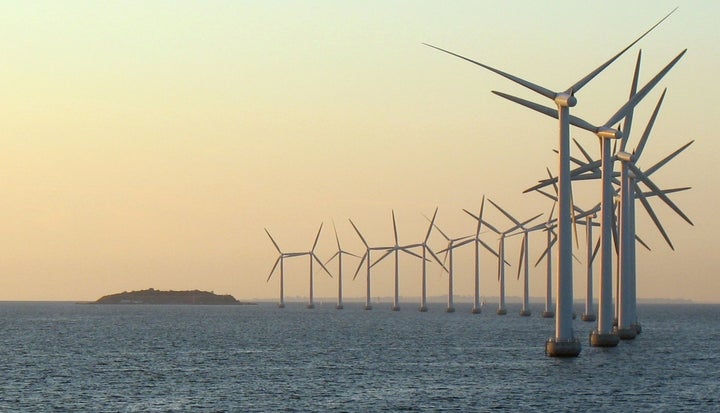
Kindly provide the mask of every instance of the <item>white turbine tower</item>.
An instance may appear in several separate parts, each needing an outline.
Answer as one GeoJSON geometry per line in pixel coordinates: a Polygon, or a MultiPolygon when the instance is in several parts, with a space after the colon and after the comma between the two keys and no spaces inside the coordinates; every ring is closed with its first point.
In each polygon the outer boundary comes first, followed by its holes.
{"type": "MultiPolygon", "coordinates": [[[[474,235],[462,236],[464,237],[451,238],[446,234],[435,224],[433,225],[447,241],[447,247],[444,249],[437,252],[438,254],[444,252],[445,252],[445,256],[443,260],[443,265],[449,259],[447,268],[448,276],[448,299],[446,312],[455,312],[454,299],[454,266],[453,255],[454,249],[463,245],[456,242],[462,241],[474,235]]],[[[473,239],[468,241],[474,241],[473,239]]],[[[431,219],[425,217],[429,220],[431,219]]]]}
{"type": "MultiPolygon", "coordinates": [[[[429,237],[437,210],[436,209],[427,234],[424,243],[408,245],[400,245],[394,211],[392,211],[392,216],[395,244],[394,246],[387,248],[387,252],[372,264],[374,266],[392,253],[394,253],[394,299],[392,311],[400,311],[399,298],[399,255],[400,251],[407,253],[421,259],[423,263],[422,271],[421,290],[421,298],[420,311],[423,312],[427,311],[426,298],[426,264],[425,251],[428,249],[426,244],[429,237]],[[423,256],[419,255],[409,250],[409,248],[423,247],[423,256]]],[[[430,251],[437,261],[439,261],[432,251],[430,251]]]]}
{"type": "MultiPolygon", "coordinates": [[[[546,341],[546,352],[549,356],[568,357],[577,357],[581,350],[580,342],[574,335],[572,324],[572,260],[571,227],[569,143],[569,108],[575,106],[577,101],[574,95],[596,76],[669,16],[671,12],[621,51],[587,75],[562,92],[556,92],[476,61],[437,47],[426,44],[431,47],[475,64],[504,77],[554,101],[558,108],[559,132],[559,170],[558,253],[558,287],[556,329],[555,336],[546,341]]],[[[635,102],[629,101],[618,117],[612,124],[624,117],[626,111],[635,105],[642,97],[638,97],[635,102]]]]}
{"type": "MultiPolygon", "coordinates": [[[[505,307],[505,271],[504,248],[506,236],[519,228],[526,229],[525,225],[541,216],[543,214],[539,214],[523,222],[520,222],[494,202],[489,199],[487,200],[512,222],[516,225],[500,233],[499,245],[498,254],[499,252],[498,267],[498,277],[500,285],[500,300],[499,307],[497,311],[498,316],[507,314],[507,310],[505,307]]],[[[523,303],[523,309],[527,308],[526,307],[525,303],[523,303]]]]}
{"type": "Polygon", "coordinates": [[[366,300],[364,308],[366,310],[372,310],[371,299],[371,251],[383,251],[388,249],[390,247],[370,247],[369,245],[355,224],[354,224],[350,218],[349,221],[367,249],[362,257],[353,277],[353,281],[356,278],[364,263],[367,269],[366,278],[366,300]]]}
{"type": "Polygon", "coordinates": [[[484,224],[492,231],[499,235],[500,231],[488,223],[483,218],[483,213],[485,197],[483,195],[479,214],[476,216],[464,208],[463,211],[475,219],[477,222],[475,237],[472,239],[461,242],[458,247],[470,242],[474,243],[475,258],[474,262],[475,266],[474,281],[474,299],[472,311],[473,314],[480,314],[482,305],[480,299],[480,251],[479,246],[481,245],[499,259],[499,253],[494,250],[479,238],[482,225],[484,224]]]}
{"type": "Polygon", "coordinates": [[[332,278],[332,275],[322,262],[317,256],[314,251],[318,243],[319,237],[323,226],[322,222],[317,234],[312,247],[310,251],[297,253],[296,256],[308,255],[309,261],[309,300],[305,308],[311,309],[315,308],[314,301],[314,262],[317,262],[326,273],[332,278]]]}
{"type": "Polygon", "coordinates": [[[336,309],[344,309],[343,300],[343,255],[347,255],[355,257],[360,258],[359,256],[350,252],[343,250],[340,243],[335,224],[333,221],[333,229],[334,229],[337,246],[337,251],[331,258],[327,260],[325,264],[327,264],[331,261],[337,257],[338,263],[338,295],[336,309]]]}
{"type": "Polygon", "coordinates": [[[438,264],[446,271],[447,271],[444,265],[428,245],[428,241],[439,209],[436,207],[425,237],[423,242],[405,246],[405,248],[422,248],[422,256],[420,257],[422,260],[421,299],[419,310],[421,312],[426,312],[428,308],[427,305],[427,260],[427,253],[429,253],[438,264]]]}
{"type": "Polygon", "coordinates": [[[543,224],[547,239],[546,248],[535,264],[536,267],[545,256],[546,258],[546,291],[545,308],[542,314],[542,318],[552,318],[555,314],[552,305],[552,247],[557,240],[557,236],[553,229],[556,225],[556,220],[553,220],[553,214],[556,206],[556,202],[554,202],[547,222],[543,224]]]}

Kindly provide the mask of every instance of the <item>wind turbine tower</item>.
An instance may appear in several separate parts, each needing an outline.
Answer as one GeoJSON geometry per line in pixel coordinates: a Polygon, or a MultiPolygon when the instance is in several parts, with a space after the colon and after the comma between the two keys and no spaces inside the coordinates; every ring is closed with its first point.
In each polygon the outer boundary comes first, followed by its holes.
{"type": "Polygon", "coordinates": [[[480,314],[482,305],[480,299],[480,245],[492,253],[496,258],[500,259],[499,253],[493,249],[483,241],[480,238],[480,232],[483,224],[498,235],[502,232],[488,223],[483,219],[483,215],[485,196],[483,195],[479,214],[476,216],[464,208],[463,211],[470,216],[474,218],[477,222],[475,237],[472,239],[461,242],[458,247],[470,242],[474,243],[475,258],[474,262],[475,266],[474,279],[474,298],[473,307],[471,311],[474,314],[480,314]]]}
{"type": "Polygon", "coordinates": [[[371,299],[371,252],[385,250],[389,249],[391,247],[370,247],[369,245],[357,227],[350,218],[349,221],[363,243],[366,247],[366,251],[362,257],[353,277],[353,281],[356,278],[364,263],[366,266],[366,300],[364,308],[366,310],[372,310],[371,299]]]}
{"type": "Polygon", "coordinates": [[[327,264],[331,261],[337,257],[338,263],[338,295],[336,309],[344,309],[343,300],[343,255],[349,255],[357,258],[361,258],[360,257],[350,252],[343,250],[340,243],[335,224],[333,221],[333,227],[335,234],[336,241],[338,250],[331,258],[327,260],[325,264],[327,264]]]}

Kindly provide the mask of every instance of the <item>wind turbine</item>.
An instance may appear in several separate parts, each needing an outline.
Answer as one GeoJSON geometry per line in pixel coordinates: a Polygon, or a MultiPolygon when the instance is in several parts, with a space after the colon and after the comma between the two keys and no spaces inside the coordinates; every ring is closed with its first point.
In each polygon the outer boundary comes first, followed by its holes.
{"type": "MultiPolygon", "coordinates": [[[[506,236],[519,228],[524,230],[526,229],[525,225],[530,222],[541,216],[543,214],[539,214],[523,222],[520,222],[494,202],[489,199],[487,200],[512,222],[516,225],[500,233],[499,245],[498,276],[500,284],[500,303],[497,312],[498,315],[504,315],[508,313],[505,307],[505,274],[504,247],[506,236]]],[[[525,312],[527,312],[527,293],[528,281],[526,276],[525,281],[525,290],[523,302],[523,308],[521,311],[521,316],[525,312]]],[[[525,238],[523,246],[526,248],[527,239],[525,238]]]]}
{"type": "MultiPolygon", "coordinates": [[[[689,224],[693,225],[692,221],[661,191],[648,179],[648,175],[635,165],[641,155],[659,108],[662,101],[662,96],[649,122],[638,146],[633,154],[624,151],[625,145],[621,145],[620,151],[615,155],[621,163],[621,184],[620,245],[620,289],[617,334],[622,339],[631,339],[642,330],[637,318],[636,297],[636,260],[634,239],[635,235],[635,197],[642,192],[636,190],[636,181],[640,180],[653,191],[669,206],[689,224]]],[[[662,227],[654,214],[650,215],[672,249],[674,249],[662,227]]],[[[640,196],[639,198],[648,212],[652,211],[644,197],[640,196]]],[[[677,151],[677,154],[692,143],[692,141],[677,151]]]]}
{"type": "MultiPolygon", "coordinates": [[[[422,248],[422,268],[421,291],[421,301],[419,309],[420,312],[427,312],[427,261],[429,261],[426,256],[428,252],[438,264],[446,271],[448,271],[427,243],[431,233],[438,212],[438,208],[436,207],[425,237],[423,242],[409,245],[405,248],[422,248]]],[[[410,253],[413,255],[418,255],[410,253]]]]}
{"type": "Polygon", "coordinates": [[[555,314],[552,308],[552,247],[557,239],[557,236],[553,230],[556,225],[553,219],[553,214],[557,203],[554,202],[550,213],[548,217],[548,221],[544,224],[544,231],[546,232],[547,246],[545,250],[535,264],[536,267],[545,256],[546,258],[546,291],[545,308],[542,314],[542,318],[553,318],[555,314]]]}
{"type": "Polygon", "coordinates": [[[578,224],[585,225],[586,229],[586,282],[585,310],[581,317],[581,321],[590,322],[596,321],[596,316],[594,312],[593,295],[593,263],[594,259],[593,236],[593,226],[599,226],[600,224],[593,221],[598,215],[594,213],[587,216],[584,221],[577,221],[578,224]]]}
{"type": "Polygon", "coordinates": [[[386,250],[390,247],[370,247],[369,245],[357,227],[350,218],[349,221],[367,249],[362,257],[353,277],[353,281],[356,278],[364,263],[367,269],[366,278],[366,300],[364,308],[366,310],[372,310],[371,299],[371,251],[377,251],[386,250]]]}
{"type": "MultiPolygon", "coordinates": [[[[581,348],[579,340],[574,335],[572,324],[572,259],[571,228],[569,142],[569,108],[575,106],[577,101],[574,95],[578,91],[675,11],[675,9],[639,37],[610,59],[562,92],[556,92],[476,61],[437,47],[427,44],[429,46],[475,64],[504,77],[554,101],[557,106],[559,125],[559,171],[558,252],[558,287],[556,329],[555,336],[546,342],[546,352],[549,356],[570,357],[575,357],[579,355],[581,348]]],[[[640,96],[635,102],[629,101],[626,108],[618,115],[618,120],[622,118],[627,110],[639,102],[640,96]]]]}
{"type": "Polygon", "coordinates": [[[347,255],[355,257],[360,258],[359,256],[350,252],[343,250],[341,246],[334,221],[333,222],[333,229],[334,229],[337,246],[337,251],[331,258],[327,260],[325,264],[327,264],[335,258],[337,257],[338,263],[338,295],[336,309],[344,309],[343,300],[343,255],[347,255]]]}
{"type": "MultiPolygon", "coordinates": [[[[392,216],[395,244],[394,246],[387,248],[387,252],[372,264],[374,266],[390,255],[394,253],[394,299],[392,311],[400,311],[399,298],[399,252],[402,251],[423,260],[421,303],[420,311],[427,311],[426,302],[426,268],[425,264],[426,260],[425,255],[426,243],[433,225],[435,215],[434,215],[424,243],[409,245],[400,245],[398,235],[396,221],[394,211],[392,211],[392,216]],[[408,249],[423,246],[423,255],[418,255],[408,249]]],[[[436,208],[435,214],[438,212],[436,208]]]]}
{"type": "Polygon", "coordinates": [[[499,259],[499,254],[479,238],[482,225],[483,223],[492,231],[499,235],[500,231],[488,223],[483,218],[483,213],[485,196],[483,195],[479,214],[476,216],[464,208],[463,211],[472,217],[477,221],[476,233],[473,239],[464,241],[458,245],[458,247],[470,242],[474,243],[475,257],[474,299],[472,313],[477,314],[481,313],[480,290],[480,263],[479,246],[481,245],[499,259]]]}
{"type": "MultiPolygon", "coordinates": [[[[474,235],[462,236],[464,237],[451,238],[440,229],[437,224],[433,224],[434,226],[447,241],[447,247],[444,249],[437,252],[438,254],[444,252],[445,252],[445,256],[443,260],[443,265],[449,258],[447,273],[448,271],[448,301],[446,311],[450,313],[455,312],[453,292],[454,285],[453,260],[453,253],[455,248],[462,246],[456,242],[461,241],[473,236],[474,235]]],[[[429,220],[431,219],[425,217],[429,220]]],[[[470,241],[475,241],[471,239],[470,241]]]]}
{"type": "Polygon", "coordinates": [[[317,256],[314,251],[318,243],[319,238],[323,225],[322,223],[321,223],[312,247],[310,251],[297,253],[296,252],[295,256],[299,256],[308,255],[309,261],[309,300],[306,306],[307,309],[311,309],[315,308],[314,301],[314,262],[317,262],[326,273],[332,278],[332,275],[322,262],[317,256]]]}
{"type": "Polygon", "coordinates": [[[280,285],[278,308],[285,308],[284,295],[284,259],[287,258],[297,256],[300,254],[298,253],[284,253],[280,248],[276,241],[272,237],[266,228],[265,231],[275,247],[279,254],[271,270],[269,275],[266,280],[268,283],[279,263],[279,274],[280,280],[279,287],[280,285]]]}

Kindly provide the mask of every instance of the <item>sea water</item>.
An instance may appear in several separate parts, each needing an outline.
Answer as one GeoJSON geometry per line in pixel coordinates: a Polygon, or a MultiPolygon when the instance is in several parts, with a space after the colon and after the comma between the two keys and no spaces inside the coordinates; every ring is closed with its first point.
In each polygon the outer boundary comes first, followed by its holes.
{"type": "Polygon", "coordinates": [[[329,303],[307,311],[300,302],[281,309],[270,303],[253,306],[200,306],[84,305],[69,303],[0,303],[0,412],[332,412],[539,411],[720,411],[720,333],[718,329],[719,305],[639,305],[642,333],[634,340],[621,342],[617,348],[603,349],[588,346],[587,337],[596,324],[574,320],[575,334],[584,341],[580,356],[569,360],[544,356],[544,341],[554,333],[554,320],[541,318],[542,307],[533,308],[532,317],[519,317],[519,308],[509,307],[508,315],[500,316],[487,306],[481,314],[471,314],[469,305],[457,304],[457,313],[444,313],[442,305],[431,305],[428,313],[419,313],[415,304],[405,304],[401,312],[390,312],[390,304],[379,304],[366,312],[360,303],[346,303],[344,310],[337,310],[329,303]]]}

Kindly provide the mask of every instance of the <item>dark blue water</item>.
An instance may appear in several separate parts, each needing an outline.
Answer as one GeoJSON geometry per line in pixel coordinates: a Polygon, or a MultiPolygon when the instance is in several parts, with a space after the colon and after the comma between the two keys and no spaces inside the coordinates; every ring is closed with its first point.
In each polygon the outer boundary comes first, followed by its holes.
{"type": "Polygon", "coordinates": [[[389,312],[389,305],[366,311],[352,302],[339,312],[330,304],[310,310],[291,304],[282,310],[270,304],[255,306],[106,306],[59,303],[0,303],[0,412],[205,412],[344,411],[348,412],[445,411],[717,411],[720,407],[720,305],[640,305],[643,333],[634,341],[623,342],[615,349],[596,349],[585,344],[593,324],[575,321],[576,334],[584,340],[582,354],[576,359],[557,359],[544,356],[544,340],[553,334],[555,321],[540,318],[540,306],[530,318],[518,316],[519,307],[501,318],[491,309],[479,315],[471,315],[469,306],[458,305],[458,313],[446,314],[439,305],[422,314],[409,304],[400,312],[389,312]]]}

